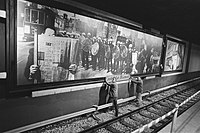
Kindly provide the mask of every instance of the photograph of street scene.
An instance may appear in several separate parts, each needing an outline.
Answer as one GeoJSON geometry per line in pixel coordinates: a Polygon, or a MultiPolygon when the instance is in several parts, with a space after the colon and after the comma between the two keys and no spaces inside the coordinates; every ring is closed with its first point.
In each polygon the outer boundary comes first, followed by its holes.
{"type": "Polygon", "coordinates": [[[110,75],[135,74],[158,73],[160,68],[160,62],[163,39],[162,38],[145,33],[130,29],[111,23],[66,11],[61,10],[23,0],[17,0],[17,85],[33,84],[55,82],[73,80],[89,79],[91,78],[104,77],[110,75]]]}
{"type": "Polygon", "coordinates": [[[181,70],[183,69],[184,53],[184,44],[179,43],[172,41],[168,40],[167,43],[167,47],[166,51],[165,62],[164,71],[170,71],[181,70]]]}

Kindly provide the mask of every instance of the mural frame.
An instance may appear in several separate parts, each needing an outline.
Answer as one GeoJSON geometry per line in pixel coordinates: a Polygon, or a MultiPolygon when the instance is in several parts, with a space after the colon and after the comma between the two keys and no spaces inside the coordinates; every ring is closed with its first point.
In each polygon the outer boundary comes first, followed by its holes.
{"type": "MultiPolygon", "coordinates": [[[[7,82],[7,96],[31,96],[33,91],[46,90],[54,88],[58,88],[65,87],[81,85],[99,83],[105,81],[105,77],[86,79],[77,80],[69,81],[65,81],[46,83],[37,84],[25,85],[17,85],[17,0],[9,0],[7,1],[6,2],[6,37],[6,53],[7,53],[6,57],[7,61],[6,60],[7,82]]],[[[143,28],[141,24],[137,23],[121,17],[90,7],[71,1],[66,1],[58,0],[54,1],[42,0],[44,1],[38,0],[25,0],[27,1],[51,7],[65,11],[66,7],[68,11],[72,11],[70,12],[76,13],[89,17],[121,26],[127,28],[155,36],[163,39],[164,36],[160,34],[154,33],[149,30],[143,28]]],[[[159,72],[153,73],[135,74],[130,76],[141,76],[143,77],[155,75],[160,75],[160,69],[159,72]]],[[[161,50],[161,54],[159,68],[162,63],[163,57],[163,45],[162,43],[161,50]]]]}
{"type": "Polygon", "coordinates": [[[180,72],[184,73],[185,67],[185,62],[187,62],[186,57],[187,59],[186,54],[187,50],[186,48],[187,42],[184,40],[178,38],[168,34],[166,35],[165,36],[165,48],[163,52],[164,52],[163,55],[164,53],[163,62],[163,74],[174,73],[180,72]],[[184,49],[183,51],[182,64],[182,68],[179,70],[165,70],[166,55],[167,49],[167,44],[168,46],[167,42],[169,41],[174,42],[180,44],[178,45],[182,45],[184,49]]]}

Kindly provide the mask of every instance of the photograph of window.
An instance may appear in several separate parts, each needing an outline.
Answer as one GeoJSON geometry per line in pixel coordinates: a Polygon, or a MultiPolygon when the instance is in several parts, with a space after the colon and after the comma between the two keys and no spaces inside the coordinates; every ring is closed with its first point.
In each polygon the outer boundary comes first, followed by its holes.
{"type": "Polygon", "coordinates": [[[67,11],[53,8],[24,0],[17,0],[17,84],[20,85],[44,83],[95,78],[104,77],[110,75],[133,74],[138,74],[159,73],[160,67],[159,68],[160,62],[163,39],[164,38],[128,28],[108,22],[67,11]]]}

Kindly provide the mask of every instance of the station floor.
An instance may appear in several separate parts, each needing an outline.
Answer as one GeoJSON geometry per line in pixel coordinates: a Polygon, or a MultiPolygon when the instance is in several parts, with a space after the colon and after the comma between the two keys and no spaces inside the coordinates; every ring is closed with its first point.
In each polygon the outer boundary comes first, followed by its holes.
{"type": "MultiPolygon", "coordinates": [[[[189,109],[177,118],[177,119],[174,132],[172,133],[200,133],[200,101],[195,104],[189,109]]],[[[171,127],[171,123],[169,124],[164,128],[160,131],[158,132],[161,133],[170,133],[171,127]]]]}

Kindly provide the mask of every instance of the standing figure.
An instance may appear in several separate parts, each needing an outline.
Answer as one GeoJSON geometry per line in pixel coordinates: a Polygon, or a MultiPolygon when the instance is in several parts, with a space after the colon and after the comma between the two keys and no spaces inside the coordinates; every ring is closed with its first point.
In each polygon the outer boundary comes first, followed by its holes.
{"type": "Polygon", "coordinates": [[[101,38],[99,36],[98,38],[99,49],[98,56],[98,69],[100,70],[104,69],[104,63],[105,61],[104,62],[105,58],[105,48],[103,47],[105,47],[103,42],[101,38]]]}
{"type": "Polygon", "coordinates": [[[93,37],[91,49],[91,55],[92,61],[91,62],[93,71],[94,70],[96,70],[97,66],[97,60],[99,49],[99,44],[96,37],[93,37]]]}
{"type": "Polygon", "coordinates": [[[132,44],[130,44],[128,48],[128,52],[126,60],[126,65],[125,70],[126,68],[126,74],[130,74],[132,71],[133,64],[132,61],[132,51],[133,53],[132,48],[132,44]]]}
{"type": "Polygon", "coordinates": [[[145,50],[143,49],[142,48],[138,56],[137,61],[136,68],[139,74],[142,74],[144,70],[145,64],[145,54],[144,56],[145,50]]]}
{"type": "Polygon", "coordinates": [[[109,72],[111,70],[112,72],[113,64],[113,60],[112,62],[113,58],[112,56],[113,52],[112,54],[113,51],[112,50],[114,46],[112,36],[111,38],[108,43],[108,44],[110,48],[110,56],[108,65],[109,65],[110,63],[110,67],[108,66],[108,70],[109,72]]]}
{"type": "Polygon", "coordinates": [[[87,37],[83,42],[83,51],[82,62],[82,66],[87,68],[86,69],[86,70],[89,69],[89,53],[91,49],[92,44],[91,35],[89,32],[87,35],[87,37]]]}
{"type": "Polygon", "coordinates": [[[132,78],[131,77],[131,82],[135,83],[136,85],[136,95],[137,105],[138,107],[142,105],[142,100],[143,86],[143,81],[140,77],[136,77],[136,79],[132,78]]]}
{"type": "Polygon", "coordinates": [[[120,45],[121,61],[121,65],[120,63],[121,67],[120,65],[121,72],[122,73],[120,74],[125,73],[125,69],[124,69],[126,65],[125,62],[126,64],[127,53],[128,55],[128,50],[125,44],[124,44],[120,45]]]}
{"type": "Polygon", "coordinates": [[[154,51],[153,54],[150,59],[152,63],[152,72],[158,72],[159,70],[159,62],[160,56],[159,56],[157,51],[154,51]]]}
{"type": "Polygon", "coordinates": [[[109,87],[108,93],[109,95],[108,103],[109,101],[109,103],[112,102],[115,109],[115,115],[117,118],[118,114],[118,107],[117,103],[118,93],[118,86],[116,82],[116,77],[113,77],[112,81],[113,82],[109,83],[106,82],[109,87]]]}
{"type": "Polygon", "coordinates": [[[146,62],[147,66],[146,71],[147,73],[150,72],[148,73],[152,72],[152,68],[153,62],[152,64],[151,58],[153,54],[154,48],[151,48],[151,50],[147,50],[148,52],[147,51],[147,55],[146,59],[147,57],[146,62]]]}
{"type": "Polygon", "coordinates": [[[105,52],[106,60],[106,66],[108,70],[107,72],[111,72],[109,71],[112,70],[112,50],[114,46],[113,43],[112,39],[111,39],[107,41],[107,44],[105,48],[106,54],[105,52]]]}
{"type": "Polygon", "coordinates": [[[82,65],[82,61],[83,51],[83,43],[85,39],[85,35],[86,36],[84,32],[83,32],[79,38],[79,45],[78,50],[78,54],[77,58],[79,66],[80,65],[82,65]]]}
{"type": "Polygon", "coordinates": [[[117,70],[119,69],[120,59],[120,53],[119,42],[117,42],[115,46],[114,45],[112,52],[113,50],[112,54],[114,55],[112,55],[114,60],[113,69],[113,73],[117,74],[115,73],[119,72],[117,70]]]}
{"type": "Polygon", "coordinates": [[[138,73],[137,68],[136,70],[137,66],[136,68],[138,55],[138,50],[137,52],[134,46],[132,54],[132,63],[133,65],[131,74],[135,74],[138,73]]]}
{"type": "Polygon", "coordinates": [[[105,63],[105,69],[109,70],[106,72],[109,72],[110,68],[110,60],[111,56],[110,58],[111,54],[111,50],[109,45],[107,41],[105,41],[105,58],[106,56],[105,60],[106,58],[105,63]]]}

